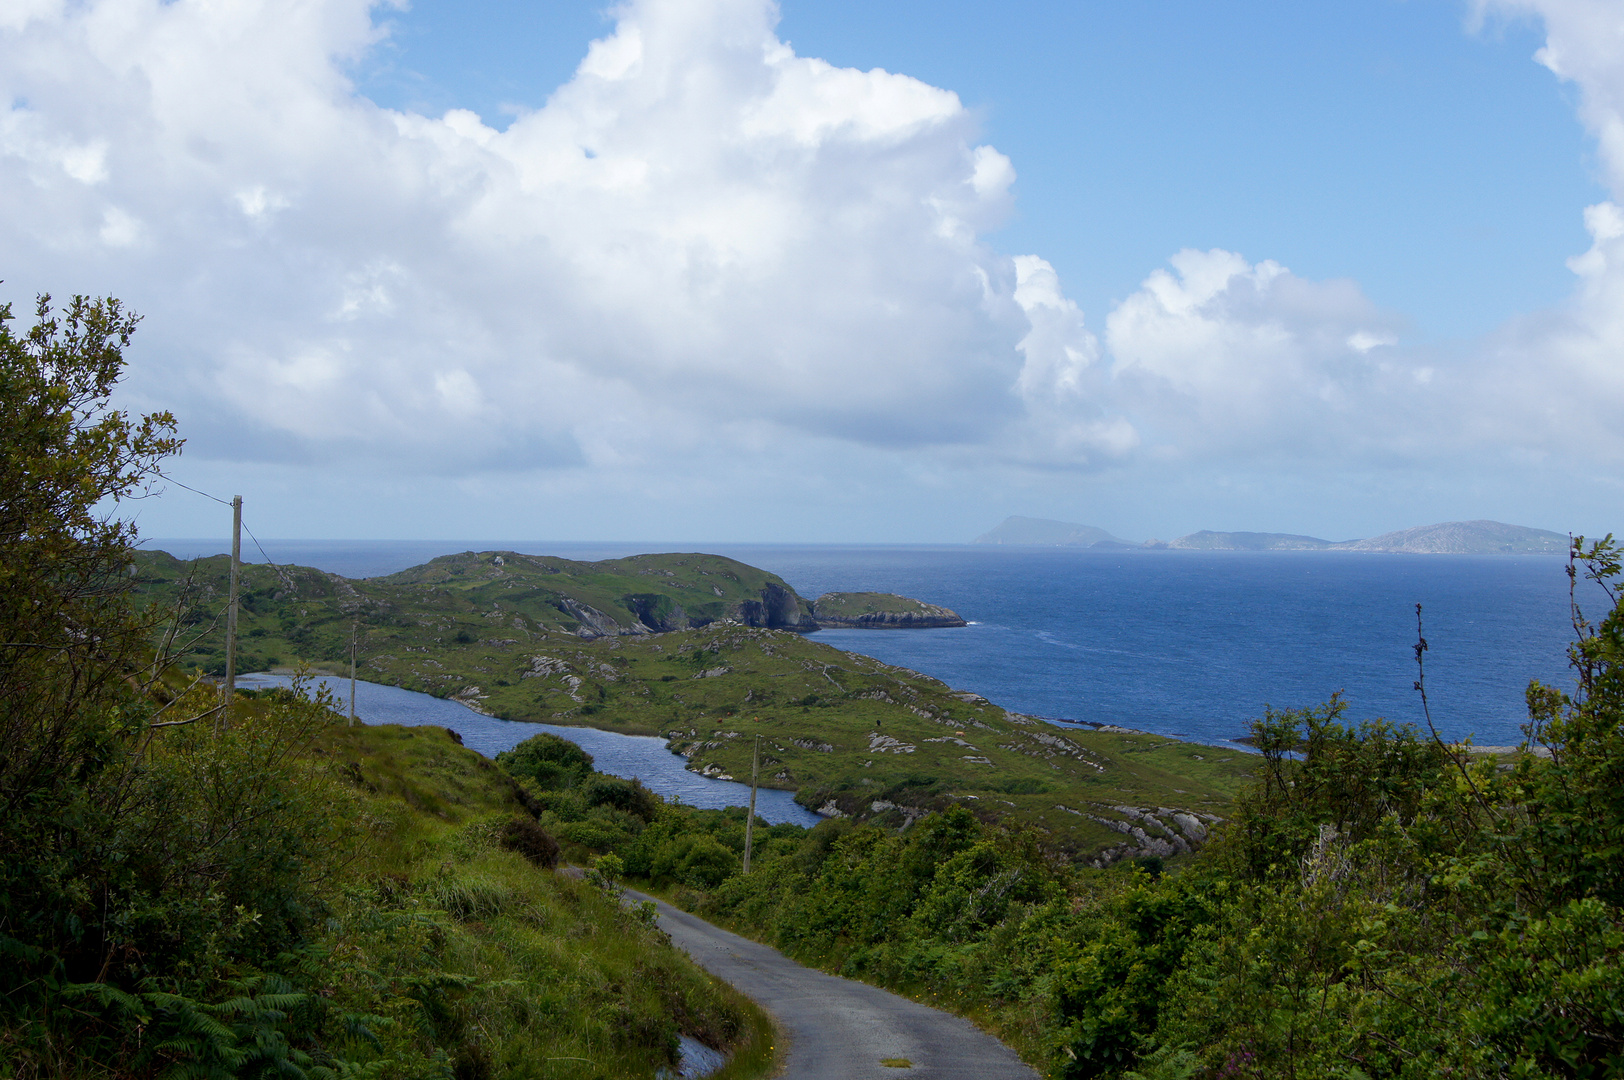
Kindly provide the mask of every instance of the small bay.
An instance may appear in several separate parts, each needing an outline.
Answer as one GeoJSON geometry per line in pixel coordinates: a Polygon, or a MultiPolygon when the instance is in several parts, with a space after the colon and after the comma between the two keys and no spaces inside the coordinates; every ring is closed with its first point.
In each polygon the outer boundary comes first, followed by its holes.
{"type": "MultiPolygon", "coordinates": [[[[490,758],[541,732],[569,739],[593,755],[596,770],[629,779],[636,778],[661,796],[691,806],[710,809],[749,805],[749,784],[708,778],[686,770],[684,758],[671,752],[661,738],[627,735],[590,728],[502,720],[478,713],[455,701],[390,686],[356,680],[356,714],[361,721],[374,724],[437,725],[456,731],[466,746],[490,758]]],[[[758,787],[757,816],[773,824],[788,823],[810,826],[823,819],[795,803],[792,792],[758,787]]],[[[329,691],[339,702],[340,712],[348,713],[349,679],[320,675],[308,681],[329,691]]],[[[282,674],[258,673],[238,677],[239,688],[257,689],[291,685],[291,677],[282,674]]]]}

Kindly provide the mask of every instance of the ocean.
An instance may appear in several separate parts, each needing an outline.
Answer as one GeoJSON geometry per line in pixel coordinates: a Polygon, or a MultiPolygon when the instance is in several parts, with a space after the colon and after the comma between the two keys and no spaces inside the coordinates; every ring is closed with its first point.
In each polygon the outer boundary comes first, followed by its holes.
{"type": "MultiPolygon", "coordinates": [[[[920,546],[549,543],[502,541],[265,541],[268,556],[356,577],[386,574],[452,551],[503,549],[595,560],[663,549],[721,553],[777,573],[808,599],[827,591],[891,591],[953,608],[972,625],[955,629],[822,631],[816,639],[925,673],[1018,711],[1059,720],[1115,724],[1196,741],[1220,743],[1243,736],[1265,709],[1313,706],[1342,690],[1350,718],[1422,723],[1414,653],[1416,603],[1423,604],[1427,690],[1434,720],[1443,736],[1497,746],[1520,741],[1529,679],[1571,687],[1564,649],[1572,637],[1564,561],[1548,556],[1435,556],[1309,552],[1097,551],[962,545],[920,546]]],[[[183,557],[219,553],[219,541],[151,540],[147,544],[183,557]]]]}

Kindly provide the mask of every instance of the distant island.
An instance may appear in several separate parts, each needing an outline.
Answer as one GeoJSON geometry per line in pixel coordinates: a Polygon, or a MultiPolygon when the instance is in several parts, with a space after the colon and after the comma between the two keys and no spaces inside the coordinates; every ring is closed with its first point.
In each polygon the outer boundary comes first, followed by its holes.
{"type": "MultiPolygon", "coordinates": [[[[308,567],[275,565],[254,574],[273,575],[244,594],[255,611],[298,605],[303,619],[313,598],[338,599],[349,609],[387,611],[392,617],[418,621],[442,616],[447,595],[465,598],[476,606],[487,626],[522,632],[564,633],[584,639],[659,634],[720,624],[809,632],[840,628],[910,629],[966,626],[952,609],[893,594],[872,592],[831,592],[807,601],[779,576],[722,556],[693,553],[650,554],[593,562],[501,551],[445,555],[395,574],[369,579],[351,579],[308,567]]],[[[170,591],[202,565],[214,573],[218,556],[192,565],[161,551],[139,551],[132,570],[143,584],[170,591]]],[[[206,582],[200,586],[206,596],[219,586],[206,582]]],[[[202,655],[183,659],[208,666],[202,655]]]]}
{"type": "Polygon", "coordinates": [[[1172,549],[1222,551],[1334,551],[1378,553],[1451,554],[1566,554],[1569,536],[1556,532],[1486,520],[1440,523],[1391,532],[1367,539],[1333,541],[1310,536],[1284,533],[1198,531],[1168,542],[1156,540],[1137,542],[1123,540],[1098,527],[1051,520],[1012,516],[995,528],[970,542],[980,544],[1081,547],[1103,550],[1172,549]]]}
{"type": "Polygon", "coordinates": [[[1128,543],[1097,527],[1045,519],[1011,516],[994,529],[974,539],[971,543],[982,544],[1028,545],[1036,546],[1094,546],[1101,543],[1124,544],[1128,543]]]}

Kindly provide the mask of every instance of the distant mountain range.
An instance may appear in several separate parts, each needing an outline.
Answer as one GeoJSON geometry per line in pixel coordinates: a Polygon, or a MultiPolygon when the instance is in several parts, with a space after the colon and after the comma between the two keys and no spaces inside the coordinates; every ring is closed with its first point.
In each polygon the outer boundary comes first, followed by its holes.
{"type": "Polygon", "coordinates": [[[1316,550],[1385,553],[1460,554],[1514,554],[1537,553],[1563,554],[1568,550],[1569,538],[1561,533],[1485,520],[1441,523],[1392,532],[1366,539],[1332,541],[1310,536],[1280,533],[1199,531],[1168,542],[1153,540],[1142,542],[1126,541],[1096,527],[1045,519],[1012,517],[971,542],[979,544],[1084,547],[1102,549],[1168,549],[1255,551],[1293,551],[1316,550]]]}

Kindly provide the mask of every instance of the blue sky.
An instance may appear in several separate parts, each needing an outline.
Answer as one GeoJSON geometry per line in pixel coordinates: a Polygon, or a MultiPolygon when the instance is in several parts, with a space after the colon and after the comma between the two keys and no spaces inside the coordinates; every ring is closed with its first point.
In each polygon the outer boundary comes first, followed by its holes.
{"type": "MultiPolygon", "coordinates": [[[[1464,5],[1440,0],[1327,0],[1321,3],[1022,3],[789,0],[777,29],[797,51],[842,66],[900,72],[955,91],[980,116],[985,137],[1015,162],[1017,207],[1008,224],[989,237],[1005,250],[1042,252],[1086,312],[1101,312],[1137,288],[1145,274],[1181,247],[1219,247],[1274,259],[1311,278],[1352,277],[1377,304],[1406,310],[1420,339],[1442,341],[1487,332],[1514,313],[1556,304],[1572,290],[1564,259],[1589,245],[1577,207],[1604,199],[1590,142],[1574,118],[1574,93],[1531,59],[1544,37],[1532,18],[1474,20],[1464,5]]],[[[586,43],[613,28],[603,3],[420,2],[388,18],[392,38],[354,72],[363,91],[381,104],[433,113],[461,106],[504,128],[519,109],[534,109],[571,76],[586,43]]]]}
{"type": "MultiPolygon", "coordinates": [[[[124,403],[175,409],[191,442],[174,475],[199,487],[247,496],[261,535],[693,540],[956,541],[1015,513],[1089,522],[1137,539],[1209,528],[1268,529],[1348,538],[1436,520],[1483,517],[1593,533],[1612,529],[1624,467],[1624,314],[1621,188],[1624,13],[1600,0],[1201,4],[637,0],[614,10],[592,3],[239,4],[36,0],[0,18],[0,245],[8,254],[0,300],[44,290],[117,293],[145,314],[124,403]]],[[[210,507],[176,494],[141,507],[148,535],[217,532],[210,507]]]]}

